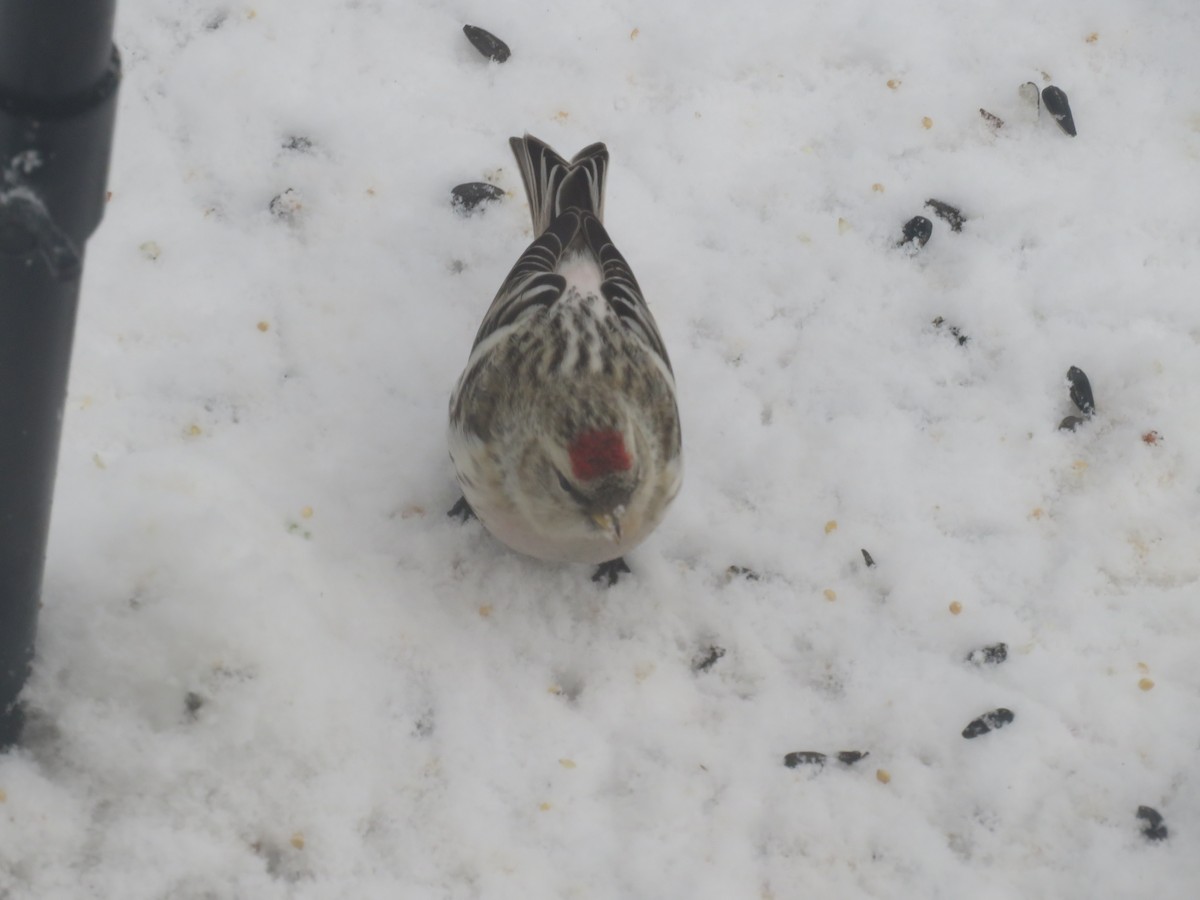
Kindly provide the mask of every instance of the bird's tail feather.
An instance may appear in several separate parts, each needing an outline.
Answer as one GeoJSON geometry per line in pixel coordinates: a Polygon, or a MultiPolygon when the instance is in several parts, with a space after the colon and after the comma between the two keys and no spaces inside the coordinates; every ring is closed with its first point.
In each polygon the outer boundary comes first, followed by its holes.
{"type": "Polygon", "coordinates": [[[541,140],[527,134],[522,138],[512,137],[510,141],[526,189],[535,235],[540,236],[561,212],[573,208],[592,213],[602,221],[608,153],[604,143],[595,143],[583,149],[568,162],[541,140]]]}

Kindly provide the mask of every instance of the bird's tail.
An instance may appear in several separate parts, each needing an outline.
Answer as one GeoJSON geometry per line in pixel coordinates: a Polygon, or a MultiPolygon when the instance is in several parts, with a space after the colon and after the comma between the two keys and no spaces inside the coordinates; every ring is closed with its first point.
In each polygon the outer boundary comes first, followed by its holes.
{"type": "Polygon", "coordinates": [[[595,143],[583,149],[568,162],[541,140],[527,134],[523,138],[512,137],[510,142],[523,178],[531,213],[535,236],[540,236],[561,212],[573,208],[592,213],[602,221],[608,153],[604,143],[595,143]]]}

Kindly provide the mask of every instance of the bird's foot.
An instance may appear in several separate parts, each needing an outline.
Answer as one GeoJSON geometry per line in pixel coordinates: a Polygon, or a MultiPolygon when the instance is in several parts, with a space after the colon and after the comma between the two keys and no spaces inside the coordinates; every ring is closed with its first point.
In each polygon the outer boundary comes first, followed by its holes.
{"type": "Polygon", "coordinates": [[[471,519],[477,518],[476,514],[464,496],[459,499],[447,513],[447,517],[458,517],[461,523],[465,523],[471,519]]]}
{"type": "Polygon", "coordinates": [[[632,573],[630,569],[622,557],[599,564],[592,578],[592,582],[598,582],[606,581],[608,586],[616,585],[622,573],[632,573]]]}

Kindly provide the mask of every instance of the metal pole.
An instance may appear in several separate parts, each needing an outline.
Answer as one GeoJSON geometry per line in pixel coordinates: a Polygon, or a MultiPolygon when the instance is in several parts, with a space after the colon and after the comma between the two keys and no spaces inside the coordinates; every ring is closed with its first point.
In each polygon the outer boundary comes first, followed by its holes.
{"type": "Polygon", "coordinates": [[[120,61],[111,41],[116,0],[0,0],[0,750],[18,740],[22,721],[18,699],[31,665],[54,480],[85,243],[102,218],[120,71],[120,61]]]}

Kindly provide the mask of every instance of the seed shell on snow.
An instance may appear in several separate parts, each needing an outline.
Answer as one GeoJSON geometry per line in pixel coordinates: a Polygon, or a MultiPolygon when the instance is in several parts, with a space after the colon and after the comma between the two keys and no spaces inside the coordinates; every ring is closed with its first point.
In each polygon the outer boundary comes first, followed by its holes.
{"type": "Polygon", "coordinates": [[[925,202],[925,206],[932,208],[937,216],[947,222],[953,232],[961,232],[963,224],[966,222],[966,218],[958,208],[937,199],[930,198],[925,202]]]}
{"type": "Polygon", "coordinates": [[[725,649],[715,645],[711,645],[695,657],[692,664],[692,670],[698,673],[710,670],[726,653],[725,649]]]}
{"type": "Polygon", "coordinates": [[[1011,710],[1004,708],[999,708],[984,714],[971,721],[962,732],[962,738],[972,739],[1003,727],[1014,720],[1015,716],[1011,710]]]}
{"type": "Polygon", "coordinates": [[[1074,137],[1077,133],[1067,96],[1063,90],[1051,84],[1042,91],[1042,100],[1047,110],[1053,117],[1063,132],[1070,136],[1074,137]]]}
{"type": "Polygon", "coordinates": [[[463,26],[464,33],[473,46],[483,55],[501,64],[510,58],[511,52],[507,44],[494,35],[484,29],[469,24],[463,26]]]}
{"type": "Polygon", "coordinates": [[[1160,813],[1152,807],[1142,805],[1137,808],[1136,816],[1144,822],[1142,833],[1149,840],[1154,841],[1165,840],[1168,836],[1168,830],[1160,813]]]}
{"type": "Polygon", "coordinates": [[[504,191],[494,185],[484,182],[471,182],[458,185],[451,189],[452,199],[452,207],[461,213],[468,214],[482,205],[499,200],[504,196],[504,191]]]}
{"type": "Polygon", "coordinates": [[[1070,386],[1070,397],[1072,401],[1084,415],[1089,417],[1093,415],[1096,408],[1089,379],[1083,371],[1077,367],[1071,366],[1068,371],[1067,376],[1070,386]]]}
{"type": "Polygon", "coordinates": [[[925,246],[932,234],[932,222],[923,216],[915,216],[903,225],[903,238],[898,242],[898,246],[913,243],[917,248],[925,246]]]}
{"type": "Polygon", "coordinates": [[[1008,652],[1007,644],[1003,642],[974,649],[966,656],[966,661],[978,666],[989,665],[999,665],[1007,660],[1008,652]]]}
{"type": "Polygon", "coordinates": [[[1059,423],[1058,430],[1073,431],[1086,420],[1082,417],[1078,416],[1067,416],[1059,423]]]}
{"type": "Polygon", "coordinates": [[[794,751],[785,755],[783,764],[789,768],[794,768],[804,765],[814,765],[823,766],[826,760],[826,754],[814,751],[794,751]]]}
{"type": "Polygon", "coordinates": [[[993,129],[998,130],[1004,126],[1004,121],[999,117],[983,108],[979,108],[979,112],[985,123],[993,129]]]}

